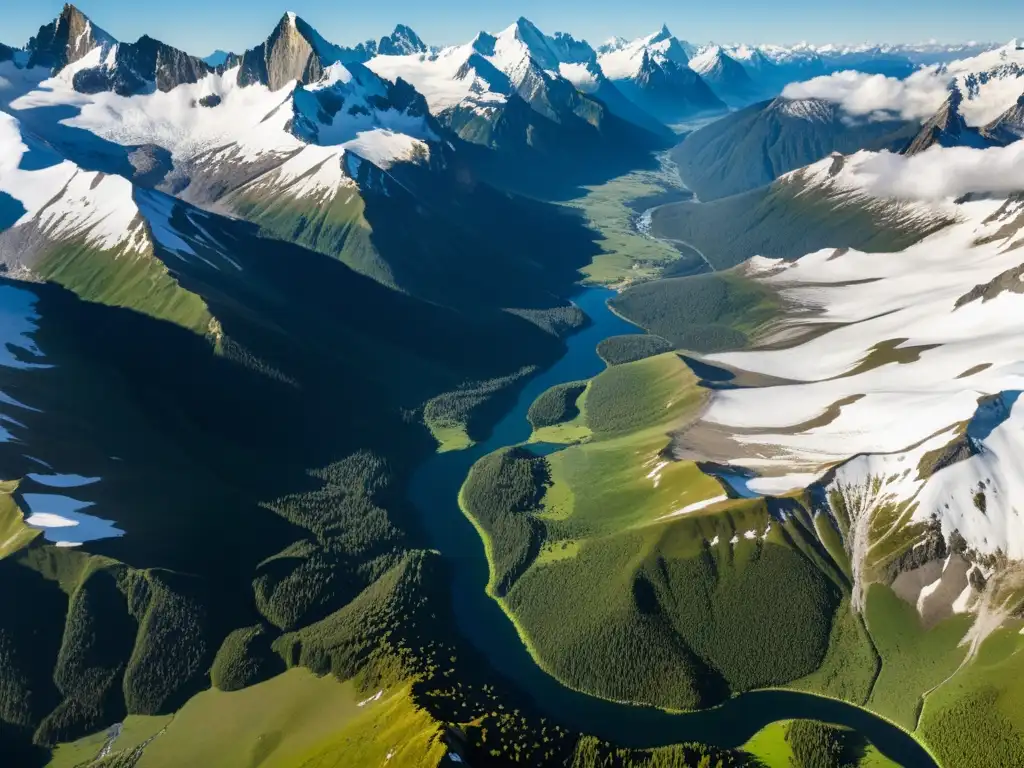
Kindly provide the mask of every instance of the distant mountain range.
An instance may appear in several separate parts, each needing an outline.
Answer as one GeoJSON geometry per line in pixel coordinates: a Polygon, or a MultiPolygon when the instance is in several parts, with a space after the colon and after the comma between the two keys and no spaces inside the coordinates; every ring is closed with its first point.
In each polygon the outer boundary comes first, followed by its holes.
{"type": "MultiPolygon", "coordinates": [[[[966,58],[938,65],[927,73],[930,84],[915,91],[915,107],[934,103],[936,111],[923,120],[884,108],[853,113],[842,100],[793,96],[788,88],[784,95],[743,108],[689,135],[673,153],[685,182],[705,201],[740,193],[769,183],[780,176],[836,153],[851,153],[864,149],[917,154],[937,145],[981,148],[1012,143],[1024,136],[1024,49],[1015,42],[966,58]]],[[[763,71],[776,65],[747,50],[747,59],[759,62],[763,71]]],[[[839,87],[851,84],[850,72],[835,76],[839,87]]]]}

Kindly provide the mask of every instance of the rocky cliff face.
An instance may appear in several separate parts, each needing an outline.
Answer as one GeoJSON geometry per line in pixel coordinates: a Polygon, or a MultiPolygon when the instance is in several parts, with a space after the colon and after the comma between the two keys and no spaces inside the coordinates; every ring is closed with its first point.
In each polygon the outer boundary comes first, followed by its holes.
{"type": "Polygon", "coordinates": [[[995,143],[1005,145],[1024,138],[1024,94],[1022,94],[1015,104],[994,121],[981,130],[984,135],[995,143]]]}
{"type": "Polygon", "coordinates": [[[84,93],[94,93],[107,90],[126,96],[146,91],[155,85],[158,90],[166,92],[182,84],[194,83],[212,71],[211,67],[201,60],[147,36],[143,36],[135,43],[118,45],[113,63],[76,72],[73,81],[74,89],[84,93]]]}
{"type": "Polygon", "coordinates": [[[55,20],[41,27],[36,36],[30,39],[28,46],[29,54],[29,66],[38,66],[49,67],[55,74],[66,66],[78,61],[98,46],[108,47],[114,44],[114,39],[102,29],[95,27],[89,19],[73,5],[67,4],[55,20]]]}
{"type": "Polygon", "coordinates": [[[313,82],[323,75],[325,65],[312,43],[303,23],[290,13],[284,16],[266,41],[242,55],[238,82],[243,85],[262,83],[276,91],[296,79],[301,85],[313,82]]]}
{"type": "Polygon", "coordinates": [[[990,144],[980,132],[968,126],[960,112],[963,97],[961,91],[954,85],[942,107],[927,121],[923,124],[919,132],[904,151],[905,155],[915,155],[935,145],[946,147],[963,146],[982,148],[990,144]]]}
{"type": "Polygon", "coordinates": [[[376,47],[376,53],[380,55],[404,55],[428,52],[428,47],[416,33],[409,26],[398,24],[391,35],[382,37],[376,47]]]}

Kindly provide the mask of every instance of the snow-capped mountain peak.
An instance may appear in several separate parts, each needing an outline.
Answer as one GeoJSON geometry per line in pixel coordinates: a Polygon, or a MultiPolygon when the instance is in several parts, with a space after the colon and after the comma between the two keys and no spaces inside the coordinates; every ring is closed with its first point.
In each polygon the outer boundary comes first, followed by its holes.
{"type": "Polygon", "coordinates": [[[528,19],[520,17],[516,22],[500,32],[496,37],[492,62],[508,75],[514,84],[519,85],[527,75],[530,69],[534,65],[547,72],[557,72],[560,62],[557,53],[553,50],[544,34],[528,19]]]}
{"type": "Polygon", "coordinates": [[[634,78],[640,72],[646,56],[648,61],[661,65],[669,62],[681,67],[688,66],[689,58],[683,44],[663,25],[661,29],[650,35],[628,42],[624,42],[613,48],[602,47],[603,53],[599,55],[599,61],[606,76],[613,80],[634,78]]]}
{"type": "Polygon", "coordinates": [[[98,47],[102,50],[102,57],[117,43],[113,37],[97,26],[74,5],[66,4],[56,19],[48,24],[41,27],[36,35],[30,39],[27,48],[29,52],[29,66],[39,66],[48,68],[54,73],[81,60],[98,47]]]}
{"type": "Polygon", "coordinates": [[[408,55],[428,52],[429,48],[417,34],[409,26],[398,24],[392,34],[381,38],[377,46],[377,55],[408,55]]]}
{"type": "Polygon", "coordinates": [[[715,45],[710,45],[701,50],[698,54],[690,59],[689,66],[701,75],[705,74],[715,69],[723,67],[723,62],[727,57],[721,46],[715,45]]]}

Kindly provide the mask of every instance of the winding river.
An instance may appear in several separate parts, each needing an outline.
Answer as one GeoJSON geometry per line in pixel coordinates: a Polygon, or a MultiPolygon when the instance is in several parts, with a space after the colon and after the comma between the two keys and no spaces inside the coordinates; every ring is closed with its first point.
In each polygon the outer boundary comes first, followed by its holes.
{"type": "Polygon", "coordinates": [[[797,718],[812,718],[852,727],[869,739],[883,754],[906,768],[937,768],[935,761],[908,733],[860,707],[806,693],[778,690],[755,691],[735,696],[717,708],[690,713],[669,713],[655,708],[616,703],[574,691],[561,683],[537,666],[505,612],[485,591],[489,573],[483,544],[471,522],[463,515],[458,503],[458,493],[472,465],[485,454],[527,440],[531,431],[525,413],[538,394],[555,384],[592,377],[605,368],[596,351],[597,344],[606,337],[640,330],[612,313],[606,302],[614,292],[592,287],[575,298],[577,303],[593,323],[567,341],[567,353],[553,366],[532,378],[488,439],[468,449],[434,455],[416,470],[409,493],[437,550],[447,558],[451,566],[454,611],[459,630],[494,667],[533,699],[538,709],[564,725],[628,747],[650,747],[690,741],[732,748],[741,746],[760,729],[776,721],[797,718]]]}

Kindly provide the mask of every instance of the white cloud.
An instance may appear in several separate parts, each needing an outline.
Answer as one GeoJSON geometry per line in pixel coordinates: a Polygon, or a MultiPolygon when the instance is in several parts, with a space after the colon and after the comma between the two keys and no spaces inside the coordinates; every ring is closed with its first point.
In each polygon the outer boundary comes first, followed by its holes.
{"type": "Polygon", "coordinates": [[[924,120],[936,112],[945,100],[950,79],[948,75],[939,74],[933,67],[916,71],[904,80],[877,74],[871,75],[855,71],[844,71],[788,85],[782,95],[790,99],[817,98],[837,103],[851,116],[868,118],[897,116],[909,120],[924,120]]]}
{"type": "Polygon", "coordinates": [[[861,152],[849,158],[842,173],[844,182],[855,186],[874,196],[916,200],[936,200],[960,197],[969,193],[983,193],[1004,194],[1024,190],[1024,140],[1005,147],[982,149],[934,147],[922,153],[910,157],[885,152],[875,153],[861,152]]]}

